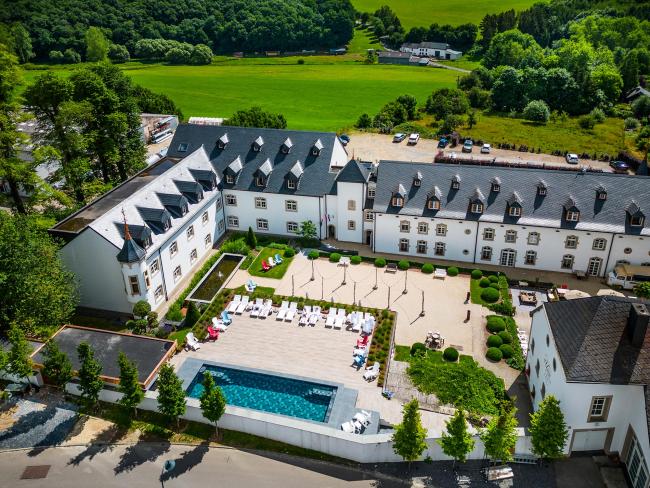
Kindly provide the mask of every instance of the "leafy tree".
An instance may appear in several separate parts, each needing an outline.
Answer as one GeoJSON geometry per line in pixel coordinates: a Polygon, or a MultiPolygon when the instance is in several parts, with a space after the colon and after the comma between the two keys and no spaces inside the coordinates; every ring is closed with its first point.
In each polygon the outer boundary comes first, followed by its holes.
{"type": "Polygon", "coordinates": [[[67,383],[72,379],[73,375],[72,365],[66,354],[60,350],[58,346],[54,340],[49,340],[45,346],[45,359],[43,367],[43,375],[48,378],[52,384],[60,388],[64,388],[67,383]]]}
{"type": "Polygon", "coordinates": [[[512,67],[505,67],[495,79],[492,89],[492,99],[493,105],[496,110],[502,111],[519,110],[525,106],[524,92],[525,86],[521,71],[512,67]]]}
{"type": "Polygon", "coordinates": [[[137,366],[134,361],[130,361],[124,353],[119,352],[118,363],[120,371],[118,390],[123,396],[118,402],[128,410],[133,409],[134,415],[137,416],[137,407],[141,402],[144,396],[144,392],[139,383],[138,376],[139,376],[137,366]]]}
{"type": "Polygon", "coordinates": [[[185,413],[186,409],[186,402],[185,393],[182,387],[182,383],[174,371],[173,367],[166,363],[160,369],[157,382],[158,384],[158,411],[172,419],[176,419],[177,427],[179,424],[179,417],[185,413]]]}
{"type": "Polygon", "coordinates": [[[148,301],[144,300],[139,300],[134,304],[132,312],[135,317],[142,318],[147,316],[151,311],[151,306],[148,301]]]}
{"type": "Polygon", "coordinates": [[[497,33],[491,41],[483,59],[483,65],[489,68],[506,65],[518,68],[528,66],[540,66],[544,54],[542,49],[531,35],[523,33],[517,29],[513,29],[508,31],[497,33]]]}
{"type": "Polygon", "coordinates": [[[133,85],[131,92],[132,97],[137,103],[138,108],[140,112],[148,113],[171,114],[176,114],[181,120],[183,117],[183,113],[176,105],[173,100],[166,95],[154,92],[139,85],[133,85]]]}
{"type": "Polygon", "coordinates": [[[450,114],[445,116],[440,127],[440,132],[444,134],[448,134],[454,132],[456,128],[457,128],[463,123],[463,119],[457,115],[450,114]]]}
{"type": "Polygon", "coordinates": [[[568,432],[563,413],[560,408],[560,403],[553,395],[549,395],[540,402],[538,410],[531,415],[531,424],[529,430],[531,435],[532,449],[535,454],[545,459],[555,459],[561,457],[563,454],[565,444],[568,437],[568,432]]]}
{"type": "Polygon", "coordinates": [[[357,123],[355,125],[357,128],[362,129],[370,128],[372,125],[372,119],[369,114],[365,113],[363,113],[358,119],[357,123]]]}
{"type": "Polygon", "coordinates": [[[600,64],[591,70],[590,78],[593,91],[601,90],[608,101],[614,102],[619,100],[623,87],[623,79],[616,66],[608,64],[600,64]]]}
{"type": "Polygon", "coordinates": [[[76,64],[81,63],[81,56],[78,52],[71,48],[67,48],[63,53],[63,59],[64,63],[69,64],[76,64]]]}
{"type": "Polygon", "coordinates": [[[64,55],[61,51],[57,50],[53,50],[49,52],[48,57],[49,60],[54,63],[63,63],[65,59],[64,55]]]}
{"type": "Polygon", "coordinates": [[[477,109],[486,109],[490,107],[491,101],[491,95],[489,90],[484,90],[476,86],[472,88],[467,92],[468,101],[471,107],[477,109]]]}
{"type": "Polygon", "coordinates": [[[32,49],[32,43],[30,35],[27,29],[20,23],[16,23],[11,28],[11,33],[13,37],[13,49],[21,63],[25,63],[35,55],[32,49]]]}
{"type": "Polygon", "coordinates": [[[203,375],[203,391],[200,398],[200,405],[204,417],[208,420],[215,423],[215,428],[218,435],[218,427],[217,423],[225,412],[226,404],[226,399],[220,387],[216,385],[212,376],[208,370],[203,375]]]}
{"type": "Polygon", "coordinates": [[[249,226],[247,234],[246,241],[247,245],[252,249],[255,249],[257,246],[257,239],[253,230],[251,226],[249,226]]]}
{"type": "Polygon", "coordinates": [[[286,129],[286,120],[282,114],[273,114],[264,111],[259,107],[252,107],[251,109],[238,111],[234,113],[232,117],[226,121],[226,125],[248,127],[286,129]]]}
{"type": "Polygon", "coordinates": [[[427,99],[425,106],[426,112],[433,115],[438,119],[443,119],[448,115],[461,115],[466,113],[469,108],[469,103],[464,92],[455,88],[442,88],[434,91],[427,99]]]}
{"type": "Polygon", "coordinates": [[[317,240],[317,229],[315,224],[310,220],[302,221],[300,225],[299,233],[302,239],[306,242],[314,241],[317,240]]]}
{"type": "Polygon", "coordinates": [[[364,60],[364,64],[376,64],[377,62],[377,56],[373,50],[367,50],[366,57],[364,60]]]}
{"type": "Polygon", "coordinates": [[[9,330],[8,337],[11,348],[7,355],[7,360],[6,368],[7,372],[20,378],[25,378],[29,384],[31,384],[29,379],[33,370],[33,364],[31,358],[32,348],[26,338],[23,330],[18,325],[13,324],[9,330]]]}
{"type": "Polygon", "coordinates": [[[193,301],[190,301],[187,308],[185,319],[185,325],[189,327],[193,327],[201,316],[200,312],[193,301]]]}
{"type": "Polygon", "coordinates": [[[488,48],[496,34],[515,28],[517,23],[517,17],[515,12],[512,8],[511,10],[499,13],[500,14],[487,14],[482,20],[479,26],[481,37],[481,44],[484,49],[488,48]]]}
{"type": "Polygon", "coordinates": [[[650,298],[650,282],[641,282],[634,287],[634,292],[637,296],[645,298],[650,298]]]}
{"type": "Polygon", "coordinates": [[[86,59],[91,62],[106,61],[109,49],[109,43],[101,30],[96,27],[89,27],[85,34],[86,50],[86,59]]]}
{"type": "Polygon", "coordinates": [[[638,149],[644,153],[644,160],[647,164],[648,160],[648,153],[650,149],[650,126],[646,126],[641,129],[637,135],[635,142],[638,149]]]}
{"type": "Polygon", "coordinates": [[[86,402],[89,407],[94,408],[97,404],[99,400],[99,394],[103,387],[103,382],[100,377],[102,368],[98,361],[94,357],[94,352],[88,343],[83,342],[78,345],[77,350],[80,367],[78,374],[79,380],[79,388],[82,399],[86,402]]]}
{"type": "Polygon", "coordinates": [[[114,63],[123,63],[129,61],[130,57],[129,51],[124,45],[116,44],[111,44],[108,51],[108,58],[114,63]]]}
{"type": "Polygon", "coordinates": [[[467,122],[469,129],[471,129],[475,126],[477,122],[476,112],[477,111],[474,110],[470,111],[468,117],[467,122]]]}
{"type": "Polygon", "coordinates": [[[650,116],[650,96],[640,96],[632,105],[632,109],[634,114],[636,118],[641,119],[645,118],[650,116]]]}
{"type": "Polygon", "coordinates": [[[397,97],[396,102],[402,106],[405,110],[407,115],[407,120],[415,120],[417,113],[417,100],[414,96],[406,94],[401,96],[397,97]]]}
{"type": "Polygon", "coordinates": [[[459,408],[454,415],[446,423],[446,432],[443,432],[441,438],[438,442],[441,446],[444,453],[454,459],[454,462],[465,462],[469,453],[474,449],[475,442],[471,435],[468,431],[464,411],[459,408]]]}
{"type": "Polygon", "coordinates": [[[517,426],[517,421],[515,417],[516,409],[514,405],[511,401],[504,401],[499,414],[491,419],[483,433],[481,432],[480,437],[484,445],[486,455],[494,460],[499,460],[506,462],[512,460],[512,452],[516,444],[517,438],[516,428],[517,426]]]}
{"type": "Polygon", "coordinates": [[[412,461],[417,460],[427,447],[426,438],[427,433],[421,423],[418,402],[414,399],[404,405],[402,423],[396,426],[392,438],[394,451],[409,463],[409,469],[412,461]]]}
{"type": "Polygon", "coordinates": [[[550,115],[550,111],[548,105],[542,100],[534,100],[529,102],[525,108],[524,107],[523,115],[525,119],[531,121],[535,122],[544,123],[548,122],[550,115]]]}

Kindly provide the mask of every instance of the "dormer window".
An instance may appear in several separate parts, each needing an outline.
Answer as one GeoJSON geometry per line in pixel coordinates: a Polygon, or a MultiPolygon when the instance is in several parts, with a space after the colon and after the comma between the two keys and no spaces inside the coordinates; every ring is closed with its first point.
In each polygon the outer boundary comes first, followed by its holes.
{"type": "Polygon", "coordinates": [[[226,183],[229,184],[234,184],[235,179],[233,175],[229,174],[227,174],[225,175],[226,183]]]}
{"type": "Polygon", "coordinates": [[[296,188],[296,184],[295,180],[291,179],[287,179],[287,189],[289,189],[293,190],[296,188]]]}
{"type": "Polygon", "coordinates": [[[642,215],[635,215],[630,217],[630,225],[634,227],[642,227],[644,224],[644,216],[642,215]]]}
{"type": "Polygon", "coordinates": [[[260,135],[252,144],[252,150],[255,152],[259,152],[264,144],[264,141],[262,137],[260,135]]]}
{"type": "Polygon", "coordinates": [[[323,145],[320,139],[317,139],[317,140],[314,144],[311,151],[312,155],[317,156],[319,155],[323,148],[323,145]]]}
{"type": "Polygon", "coordinates": [[[496,177],[492,179],[491,186],[491,191],[495,193],[501,192],[500,191],[501,186],[501,182],[500,178],[496,177]]]}
{"type": "Polygon", "coordinates": [[[404,203],[404,199],[402,197],[398,196],[393,196],[392,200],[391,201],[391,205],[395,207],[402,207],[404,203]]]}
{"type": "Polygon", "coordinates": [[[288,136],[281,146],[281,152],[284,154],[288,154],[290,151],[293,145],[293,144],[290,138],[288,136]]]}
{"type": "Polygon", "coordinates": [[[180,143],[178,147],[178,152],[187,152],[188,148],[188,144],[186,143],[180,143]]]}
{"type": "Polygon", "coordinates": [[[603,200],[601,201],[607,200],[607,193],[606,189],[602,186],[598,186],[596,189],[596,198],[599,200],[603,200]]]}
{"type": "Polygon", "coordinates": [[[540,196],[546,196],[547,194],[547,186],[545,182],[544,181],[540,181],[537,186],[537,195],[540,196]]]}
{"type": "Polygon", "coordinates": [[[520,217],[522,213],[522,209],[521,206],[517,205],[511,205],[509,208],[509,215],[513,217],[520,217]]]}
{"type": "Polygon", "coordinates": [[[481,203],[472,203],[471,206],[471,211],[472,213],[481,214],[483,211],[483,204],[481,203]]]}
{"type": "Polygon", "coordinates": [[[263,176],[257,176],[255,180],[256,182],[256,186],[260,187],[264,187],[266,184],[266,178],[263,176]]]}
{"type": "Polygon", "coordinates": [[[567,210],[566,215],[566,221],[573,222],[578,222],[579,220],[580,212],[576,210],[567,210]]]}
{"type": "Polygon", "coordinates": [[[454,190],[456,190],[460,189],[460,180],[461,182],[459,175],[455,175],[452,179],[451,184],[451,188],[454,190]]]}
{"type": "Polygon", "coordinates": [[[428,201],[428,202],[427,206],[429,210],[439,210],[440,208],[440,201],[436,198],[430,198],[428,201]]]}
{"type": "Polygon", "coordinates": [[[644,224],[645,218],[644,214],[636,202],[632,201],[627,207],[626,209],[629,219],[630,226],[635,227],[642,227],[644,224]]]}
{"type": "Polygon", "coordinates": [[[229,139],[227,133],[225,133],[219,138],[217,142],[217,146],[219,149],[223,149],[225,148],[229,141],[229,139]]]}
{"type": "Polygon", "coordinates": [[[422,173],[418,171],[414,176],[413,179],[413,186],[415,187],[419,187],[421,186],[422,178],[422,173]]]}

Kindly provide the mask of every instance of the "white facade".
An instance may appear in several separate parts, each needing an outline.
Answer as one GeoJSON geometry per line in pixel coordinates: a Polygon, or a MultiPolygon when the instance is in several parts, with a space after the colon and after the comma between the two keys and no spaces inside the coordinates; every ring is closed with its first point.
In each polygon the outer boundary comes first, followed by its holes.
{"type": "Polygon", "coordinates": [[[458,59],[462,56],[462,52],[450,49],[448,45],[440,43],[432,43],[424,42],[417,44],[404,44],[400,47],[400,51],[413,54],[414,55],[422,57],[429,57],[441,59],[452,60],[458,59]]]}

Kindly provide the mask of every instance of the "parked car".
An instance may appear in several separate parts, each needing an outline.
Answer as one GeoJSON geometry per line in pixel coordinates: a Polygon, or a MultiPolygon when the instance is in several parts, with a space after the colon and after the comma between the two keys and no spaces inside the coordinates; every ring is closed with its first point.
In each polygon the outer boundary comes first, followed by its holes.
{"type": "Polygon", "coordinates": [[[318,250],[329,253],[337,253],[345,255],[358,255],[358,251],[339,248],[324,242],[319,246],[318,250]]]}
{"type": "Polygon", "coordinates": [[[449,143],[449,141],[445,138],[441,138],[439,141],[438,145],[437,147],[442,149],[446,148],[449,143]]]}
{"type": "Polygon", "coordinates": [[[609,164],[612,169],[613,169],[615,173],[619,173],[626,174],[630,168],[628,164],[622,161],[611,161],[609,164]]]}
{"type": "Polygon", "coordinates": [[[342,144],[345,146],[350,142],[350,138],[347,134],[343,134],[339,136],[339,138],[342,144]]]}
{"type": "Polygon", "coordinates": [[[489,154],[491,150],[491,145],[487,143],[486,143],[482,145],[481,150],[480,152],[483,154],[489,154]]]}
{"type": "Polygon", "coordinates": [[[471,153],[473,150],[473,141],[470,139],[466,139],[463,145],[462,152],[467,153],[471,153]]]}
{"type": "Polygon", "coordinates": [[[409,135],[408,144],[411,145],[416,145],[418,142],[420,137],[419,133],[413,133],[409,135]]]}
{"type": "Polygon", "coordinates": [[[397,133],[394,135],[393,142],[395,143],[399,143],[403,141],[406,137],[406,134],[402,133],[397,133]]]}
{"type": "Polygon", "coordinates": [[[567,163],[572,164],[577,164],[579,163],[579,159],[577,154],[572,153],[568,153],[566,156],[566,159],[567,163]]]}

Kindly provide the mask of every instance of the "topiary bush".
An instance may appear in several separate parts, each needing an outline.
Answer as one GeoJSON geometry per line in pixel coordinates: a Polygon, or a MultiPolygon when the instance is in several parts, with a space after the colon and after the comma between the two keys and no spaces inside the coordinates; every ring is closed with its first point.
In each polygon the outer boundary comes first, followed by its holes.
{"type": "Polygon", "coordinates": [[[489,287],[493,288],[497,290],[499,290],[499,284],[497,283],[491,283],[490,282],[489,287]]]}
{"type": "Polygon", "coordinates": [[[449,347],[444,350],[443,354],[443,358],[447,361],[451,362],[455,362],[457,361],[459,357],[459,351],[452,347],[449,347]]]}
{"type": "Polygon", "coordinates": [[[426,348],[425,344],[424,344],[420,342],[416,342],[411,346],[410,353],[411,356],[421,355],[425,355],[426,353],[427,348],[426,348]]]}
{"type": "Polygon", "coordinates": [[[308,258],[312,260],[318,259],[320,254],[319,255],[319,251],[315,250],[313,250],[308,253],[308,258]]]}
{"type": "Polygon", "coordinates": [[[479,286],[482,288],[486,288],[490,286],[490,282],[488,278],[482,277],[479,282],[479,286]]]}
{"type": "Polygon", "coordinates": [[[492,275],[488,277],[488,278],[491,283],[497,283],[498,281],[498,276],[494,275],[492,275]]]}
{"type": "Polygon", "coordinates": [[[295,251],[293,248],[289,247],[284,251],[284,257],[289,258],[293,257],[295,255],[295,251]]]}
{"type": "Polygon", "coordinates": [[[408,260],[400,260],[398,263],[398,268],[401,270],[405,270],[409,269],[410,265],[410,264],[408,260]]]}
{"type": "Polygon", "coordinates": [[[180,304],[179,304],[175,302],[170,306],[168,311],[165,317],[169,320],[172,321],[177,322],[181,322],[183,319],[183,317],[180,304]]]}
{"type": "Polygon", "coordinates": [[[452,266],[447,269],[447,275],[450,276],[457,276],[459,273],[459,271],[457,267],[452,266]]]}
{"type": "Polygon", "coordinates": [[[504,344],[508,344],[512,343],[513,339],[512,335],[506,330],[499,332],[498,335],[502,340],[504,344]]]}
{"type": "Polygon", "coordinates": [[[503,343],[503,341],[499,335],[490,335],[487,340],[487,346],[490,348],[496,348],[500,347],[503,343]]]}
{"type": "Polygon", "coordinates": [[[362,260],[361,256],[355,255],[357,256],[351,256],[350,260],[351,264],[357,265],[361,263],[362,261],[362,260]]]}
{"type": "Polygon", "coordinates": [[[422,266],[421,271],[422,273],[429,274],[433,273],[434,269],[433,265],[429,263],[426,263],[422,266]]]}
{"type": "Polygon", "coordinates": [[[341,258],[341,254],[337,253],[331,253],[329,256],[329,261],[334,263],[338,263],[339,262],[341,258]]]}
{"type": "Polygon", "coordinates": [[[489,360],[496,362],[500,361],[503,357],[503,355],[502,351],[498,348],[494,347],[491,347],[487,349],[486,356],[489,360]]]}
{"type": "Polygon", "coordinates": [[[492,333],[498,333],[503,331],[506,329],[506,325],[504,319],[500,317],[496,316],[487,316],[487,329],[492,333]]]}
{"type": "Polygon", "coordinates": [[[471,273],[471,278],[476,279],[477,279],[481,278],[483,274],[481,270],[477,269],[473,269],[471,273]]]}
{"type": "Polygon", "coordinates": [[[376,258],[374,262],[374,265],[379,268],[382,268],[386,266],[386,260],[383,258],[376,258]]]}
{"type": "Polygon", "coordinates": [[[491,287],[489,287],[484,289],[481,293],[481,299],[486,302],[489,303],[494,303],[498,301],[500,297],[500,295],[499,290],[491,287]]]}
{"type": "Polygon", "coordinates": [[[502,344],[499,348],[499,349],[502,354],[503,358],[507,359],[511,358],[514,354],[514,350],[512,346],[509,344],[502,344]]]}

